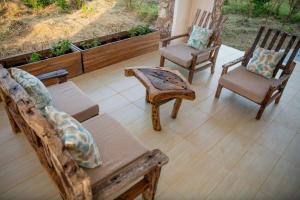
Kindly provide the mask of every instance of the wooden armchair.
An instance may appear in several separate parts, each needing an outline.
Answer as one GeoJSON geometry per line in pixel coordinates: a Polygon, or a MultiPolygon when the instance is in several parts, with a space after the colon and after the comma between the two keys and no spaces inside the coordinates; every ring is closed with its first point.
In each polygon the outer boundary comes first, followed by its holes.
{"type": "Polygon", "coordinates": [[[266,107],[275,100],[275,103],[278,104],[283,93],[286,85],[295,67],[296,63],[293,61],[300,47],[300,40],[297,36],[288,34],[279,30],[266,29],[265,27],[261,27],[251,48],[246,52],[244,56],[229,63],[223,65],[223,70],[219,82],[215,97],[219,98],[222,88],[226,88],[260,105],[260,108],[256,116],[257,121],[260,119],[266,107]],[[251,72],[247,71],[245,66],[247,66],[252,56],[254,51],[258,46],[269,49],[269,50],[274,49],[275,51],[284,50],[284,55],[275,68],[272,78],[268,79],[264,77],[251,72]],[[238,67],[228,72],[229,67],[234,66],[238,64],[238,67]]]}
{"type": "Polygon", "coordinates": [[[221,32],[223,28],[223,25],[227,18],[222,16],[217,20],[213,21],[211,13],[203,10],[200,18],[201,10],[197,9],[196,15],[190,28],[188,33],[167,38],[162,40],[162,47],[160,50],[161,57],[160,62],[160,66],[163,67],[166,59],[188,70],[189,72],[188,81],[192,84],[193,77],[195,72],[203,70],[210,67],[211,69],[211,73],[214,73],[214,70],[219,49],[221,45],[221,32]],[[170,41],[181,38],[186,38],[187,40],[192,31],[193,25],[197,25],[206,28],[213,29],[213,33],[209,40],[207,48],[205,49],[198,50],[188,46],[186,43],[181,44],[169,45],[170,41]],[[200,65],[197,67],[195,66],[200,65]]]}

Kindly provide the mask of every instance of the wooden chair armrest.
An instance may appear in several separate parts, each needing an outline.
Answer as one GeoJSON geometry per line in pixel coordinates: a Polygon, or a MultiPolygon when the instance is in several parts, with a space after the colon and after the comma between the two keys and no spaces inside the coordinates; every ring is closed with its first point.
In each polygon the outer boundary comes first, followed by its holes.
{"type": "Polygon", "coordinates": [[[97,183],[92,186],[93,194],[95,199],[106,199],[112,196],[118,191],[120,191],[127,186],[142,178],[149,173],[154,169],[158,167],[160,168],[168,162],[168,157],[159,150],[157,149],[146,153],[142,156],[133,162],[122,169],[114,173],[102,181],[97,183]]]}
{"type": "Polygon", "coordinates": [[[58,80],[58,83],[66,82],[67,80],[68,71],[64,69],[62,69],[54,71],[39,75],[36,76],[38,79],[44,82],[50,82],[50,81],[55,79],[58,80]]]}
{"type": "Polygon", "coordinates": [[[224,70],[224,68],[225,68],[229,69],[228,68],[238,63],[243,61],[244,60],[244,56],[242,57],[241,57],[232,61],[227,63],[222,66],[224,70]]]}
{"type": "Polygon", "coordinates": [[[274,91],[274,89],[278,89],[282,86],[284,82],[288,80],[290,77],[290,75],[288,74],[284,74],[284,75],[277,79],[273,79],[273,83],[272,83],[271,87],[274,91]]]}
{"type": "Polygon", "coordinates": [[[163,47],[167,46],[168,43],[173,40],[184,37],[188,37],[190,35],[187,33],[179,35],[178,35],[167,38],[161,40],[162,44],[163,47]]]}
{"type": "Polygon", "coordinates": [[[196,57],[206,52],[210,52],[214,50],[215,50],[221,46],[218,45],[213,47],[212,47],[199,50],[199,51],[192,53],[190,54],[194,57],[196,57]]]}

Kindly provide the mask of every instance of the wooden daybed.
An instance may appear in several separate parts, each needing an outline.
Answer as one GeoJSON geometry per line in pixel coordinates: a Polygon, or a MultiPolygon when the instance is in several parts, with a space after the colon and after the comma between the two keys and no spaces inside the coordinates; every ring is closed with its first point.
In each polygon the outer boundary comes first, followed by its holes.
{"type": "MultiPolygon", "coordinates": [[[[41,163],[46,169],[58,188],[63,199],[133,199],[142,193],[143,199],[154,199],[160,173],[162,166],[168,162],[168,158],[159,150],[150,151],[146,148],[129,133],[116,121],[106,114],[98,114],[99,109],[97,105],[95,106],[92,100],[81,107],[79,102],[75,102],[74,99],[70,100],[62,105],[61,103],[61,108],[82,122],[83,126],[92,133],[102,155],[103,165],[93,169],[88,169],[80,168],[67,151],[58,137],[56,131],[45,118],[36,109],[25,90],[11,77],[8,70],[0,67],[0,93],[6,110],[14,132],[23,132],[39,157],[41,163]]],[[[53,91],[69,93],[74,95],[75,90],[79,90],[77,97],[84,101],[88,98],[71,82],[66,80],[67,71],[63,70],[58,71],[39,76],[42,81],[52,81],[56,79],[59,84],[48,87],[51,94],[54,95],[53,91]]],[[[63,95],[57,96],[57,93],[54,97],[55,104],[59,109],[59,101],[63,101],[63,95]]]]}

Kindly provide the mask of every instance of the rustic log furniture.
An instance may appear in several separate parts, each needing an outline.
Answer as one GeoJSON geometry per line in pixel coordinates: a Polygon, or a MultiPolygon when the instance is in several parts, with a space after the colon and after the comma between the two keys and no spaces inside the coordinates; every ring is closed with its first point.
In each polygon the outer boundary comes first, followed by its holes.
{"type": "Polygon", "coordinates": [[[144,199],[150,200],[154,199],[160,173],[162,166],[168,162],[168,158],[159,150],[149,151],[142,145],[117,122],[105,114],[99,115],[83,122],[83,126],[91,132],[101,152],[103,161],[103,166],[92,169],[86,169],[80,168],[70,155],[58,137],[58,133],[40,113],[36,109],[25,90],[11,77],[8,69],[0,68],[0,94],[4,102],[10,120],[14,121],[14,125],[23,132],[35,151],[41,163],[45,168],[57,186],[63,199],[73,200],[90,199],[133,199],[142,194],[144,199]]]}
{"type": "Polygon", "coordinates": [[[247,51],[243,57],[223,65],[223,70],[219,82],[215,97],[219,98],[222,88],[224,87],[260,105],[260,108],[256,116],[257,121],[260,119],[267,105],[275,101],[275,104],[278,104],[284,91],[286,85],[295,67],[296,63],[293,61],[300,47],[300,38],[294,35],[288,34],[279,30],[266,29],[265,27],[261,27],[251,48],[247,51]],[[277,51],[284,49],[284,55],[277,65],[271,79],[268,79],[254,73],[247,71],[245,66],[249,63],[254,51],[259,46],[270,50],[273,49],[277,51]],[[228,72],[229,67],[235,66],[236,64],[238,67],[228,72]]]}
{"type": "Polygon", "coordinates": [[[210,67],[212,75],[214,72],[216,61],[218,55],[219,49],[222,43],[221,40],[221,33],[223,29],[223,25],[227,18],[227,17],[220,16],[218,20],[211,20],[214,18],[210,12],[203,10],[200,18],[201,10],[197,9],[196,15],[190,28],[188,33],[167,38],[162,40],[162,47],[160,50],[161,57],[160,62],[160,66],[163,67],[166,59],[188,70],[189,71],[188,80],[191,84],[195,72],[203,70],[210,67]],[[193,25],[196,25],[213,30],[213,33],[209,40],[207,48],[199,50],[188,46],[187,43],[183,43],[171,45],[167,45],[173,40],[181,38],[189,38],[191,33],[193,25]]]}
{"type": "Polygon", "coordinates": [[[145,86],[146,90],[146,101],[152,104],[152,122],[154,130],[159,131],[161,130],[160,118],[159,107],[163,104],[175,99],[173,110],[171,116],[175,119],[182,102],[182,99],[193,100],[195,99],[195,93],[183,76],[176,70],[172,70],[165,68],[136,67],[138,68],[125,68],[125,76],[134,76],[145,86]]]}

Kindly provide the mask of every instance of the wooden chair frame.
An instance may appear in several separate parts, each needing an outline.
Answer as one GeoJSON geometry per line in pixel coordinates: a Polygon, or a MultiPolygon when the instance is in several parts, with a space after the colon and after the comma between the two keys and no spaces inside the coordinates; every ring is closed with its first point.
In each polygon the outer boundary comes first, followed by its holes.
{"type": "MultiPolygon", "coordinates": [[[[142,194],[144,199],[150,200],[154,199],[160,174],[161,167],[168,162],[168,157],[159,150],[149,151],[124,167],[114,172],[110,175],[102,180],[92,185],[88,176],[84,170],[78,166],[64,147],[55,130],[49,123],[36,109],[25,90],[13,79],[12,79],[8,70],[0,67],[0,94],[9,118],[10,122],[15,133],[20,131],[24,133],[26,137],[35,151],[41,163],[47,171],[57,186],[63,199],[109,199],[113,198],[120,199],[133,199],[142,194]]],[[[41,76],[44,80],[48,78],[53,79],[55,74],[59,80],[65,80],[62,70],[60,73],[54,73],[41,76]]]]}
{"type": "Polygon", "coordinates": [[[223,29],[223,25],[227,19],[227,17],[220,16],[218,20],[214,21],[211,13],[207,11],[203,10],[201,15],[201,9],[198,9],[196,13],[195,17],[191,26],[188,33],[170,37],[162,40],[162,47],[167,47],[170,42],[177,39],[182,38],[186,38],[186,42],[189,37],[192,31],[193,26],[196,25],[205,28],[213,29],[213,33],[209,41],[207,48],[199,50],[195,53],[191,53],[192,59],[191,65],[187,68],[161,55],[160,62],[160,67],[164,67],[164,64],[166,59],[188,70],[189,71],[188,80],[191,84],[193,79],[195,72],[201,71],[210,67],[212,75],[214,73],[217,56],[222,43],[221,40],[221,33],[223,29]],[[209,57],[206,61],[197,62],[198,57],[207,52],[211,53],[209,57]],[[198,65],[202,63],[206,63],[202,66],[196,69],[197,64],[198,65]]]}
{"type": "MultiPolygon", "coordinates": [[[[268,49],[269,50],[273,49],[277,51],[281,50],[284,46],[286,44],[283,57],[279,62],[276,67],[272,77],[272,84],[266,94],[263,101],[260,103],[254,102],[260,105],[260,108],[256,116],[256,118],[258,121],[261,117],[266,107],[275,100],[275,104],[279,103],[287,83],[294,69],[296,64],[294,61],[294,59],[300,47],[300,40],[297,36],[286,33],[279,30],[266,29],[263,25],[260,29],[252,46],[248,51],[246,51],[244,56],[233,61],[223,65],[223,70],[221,76],[228,73],[229,68],[238,64],[241,63],[243,67],[247,66],[250,60],[253,55],[253,53],[257,46],[268,49]],[[293,47],[293,50],[289,57],[287,57],[289,52],[293,47]],[[280,70],[282,71],[279,76],[279,78],[276,77],[280,70]],[[287,63],[282,63],[287,59],[288,58],[287,63]],[[286,41],[287,37],[290,39],[286,41]],[[273,37],[269,36],[273,35],[273,37]]],[[[217,99],[220,96],[223,86],[219,83],[215,96],[217,99]]],[[[247,97],[243,96],[249,100],[254,101],[247,97]]],[[[236,93],[238,92],[232,91],[236,93]]]]}

